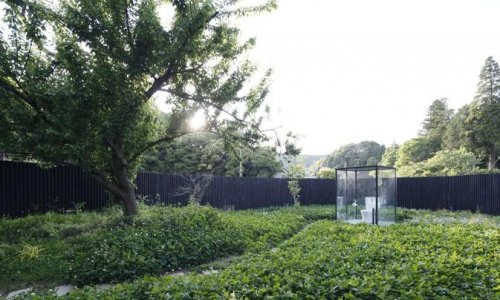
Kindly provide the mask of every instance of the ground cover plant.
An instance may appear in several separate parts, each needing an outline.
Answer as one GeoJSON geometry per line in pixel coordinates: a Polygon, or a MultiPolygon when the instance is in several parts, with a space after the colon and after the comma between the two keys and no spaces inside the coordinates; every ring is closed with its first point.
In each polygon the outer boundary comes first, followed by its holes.
{"type": "Polygon", "coordinates": [[[149,274],[163,274],[171,271],[198,265],[223,256],[240,254],[246,251],[259,251],[273,247],[285,240],[301,229],[308,221],[300,214],[276,210],[266,211],[223,212],[210,207],[168,207],[156,206],[150,207],[143,205],[141,214],[131,223],[125,222],[118,207],[99,213],[86,213],[67,215],[53,213],[16,219],[0,219],[0,288],[0,294],[27,286],[50,287],[64,283],[83,284],[126,281],[149,274]]]}
{"type": "MultiPolygon", "coordinates": [[[[255,210],[255,211],[270,212],[275,211],[286,212],[301,215],[307,220],[312,221],[323,219],[336,220],[336,214],[335,205],[308,205],[304,206],[304,205],[299,206],[293,205],[294,206],[276,207],[272,207],[260,209],[255,210]]],[[[250,212],[254,211],[254,210],[249,210],[250,212]]]]}
{"type": "Polygon", "coordinates": [[[352,225],[323,220],[316,222],[274,250],[251,254],[216,274],[203,275],[148,277],[131,283],[117,285],[114,289],[98,293],[89,288],[76,291],[65,298],[72,299],[95,298],[102,299],[263,299],[267,298],[288,299],[483,299],[497,299],[500,295],[500,233],[498,227],[482,224],[403,224],[381,227],[360,224],[352,225]]]}

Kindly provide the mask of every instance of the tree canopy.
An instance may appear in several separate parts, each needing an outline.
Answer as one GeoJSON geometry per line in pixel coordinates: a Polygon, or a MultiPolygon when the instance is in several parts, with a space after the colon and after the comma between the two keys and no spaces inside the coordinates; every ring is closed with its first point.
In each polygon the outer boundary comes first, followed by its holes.
{"type": "Polygon", "coordinates": [[[271,1],[259,6],[243,7],[240,1],[195,0],[153,1],[77,1],[63,0],[53,3],[34,1],[7,1],[0,40],[0,130],[5,134],[0,147],[7,152],[54,164],[73,163],[93,173],[94,177],[121,202],[126,216],[138,213],[132,180],[140,164],[140,158],[147,149],[163,143],[170,143],[193,132],[186,120],[199,110],[204,111],[208,124],[203,130],[219,135],[226,142],[251,143],[261,138],[258,114],[268,90],[269,70],[253,88],[248,83],[257,70],[243,55],[255,44],[254,38],[240,43],[238,28],[233,25],[234,18],[275,8],[275,2],[271,1]],[[152,102],[162,92],[170,110],[168,120],[161,118],[155,110],[152,102]],[[162,20],[159,11],[171,9],[172,19],[162,20]]]}
{"type": "Polygon", "coordinates": [[[345,145],[340,147],[329,155],[325,157],[322,166],[330,168],[346,167],[351,166],[356,166],[375,165],[379,163],[386,147],[384,146],[372,141],[365,141],[355,144],[354,143],[345,145]]]}
{"type": "Polygon", "coordinates": [[[480,156],[487,157],[488,165],[488,169],[492,170],[497,167],[498,159],[498,154],[500,151],[500,70],[498,64],[492,57],[488,57],[481,71],[476,95],[474,101],[470,104],[467,117],[466,122],[468,128],[467,135],[469,139],[471,149],[480,156]]]}

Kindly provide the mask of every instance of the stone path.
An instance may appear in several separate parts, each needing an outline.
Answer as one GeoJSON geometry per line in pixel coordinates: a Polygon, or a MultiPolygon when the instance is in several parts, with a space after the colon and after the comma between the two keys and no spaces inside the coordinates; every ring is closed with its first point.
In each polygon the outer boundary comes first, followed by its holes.
{"type": "MultiPolygon", "coordinates": [[[[67,294],[77,287],[70,285],[61,285],[59,286],[58,286],[53,289],[54,293],[55,296],[60,297],[61,297],[67,294]]],[[[28,288],[22,289],[10,292],[5,299],[10,300],[15,299],[16,297],[33,291],[33,290],[32,286],[28,288]]],[[[97,292],[105,290],[111,288],[115,286],[114,284],[98,284],[94,287],[97,292]]]]}

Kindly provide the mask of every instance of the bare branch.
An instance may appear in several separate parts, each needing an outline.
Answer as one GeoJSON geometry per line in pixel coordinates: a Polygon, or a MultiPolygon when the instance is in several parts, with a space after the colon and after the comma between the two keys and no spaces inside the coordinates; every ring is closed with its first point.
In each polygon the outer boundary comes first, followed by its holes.
{"type": "Polygon", "coordinates": [[[201,201],[212,181],[214,177],[210,174],[196,174],[192,175],[180,175],[184,180],[188,182],[188,186],[179,186],[175,192],[174,196],[181,196],[188,195],[189,199],[188,200],[190,204],[196,204],[194,205],[200,204],[201,201]]]}

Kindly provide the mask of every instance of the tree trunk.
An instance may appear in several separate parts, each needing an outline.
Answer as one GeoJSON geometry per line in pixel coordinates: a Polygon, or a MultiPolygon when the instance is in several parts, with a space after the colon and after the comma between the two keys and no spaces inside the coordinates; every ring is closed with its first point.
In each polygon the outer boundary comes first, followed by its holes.
{"type": "Polygon", "coordinates": [[[490,170],[492,170],[496,168],[496,165],[498,161],[497,154],[494,147],[493,147],[491,148],[490,149],[489,155],[488,168],[490,170]]]}
{"type": "Polygon", "coordinates": [[[131,191],[125,194],[121,201],[122,201],[122,208],[124,216],[128,216],[132,217],[138,214],[138,209],[137,202],[135,196],[135,191],[132,189],[131,191]]]}
{"type": "Polygon", "coordinates": [[[121,202],[122,206],[123,214],[126,216],[130,216],[132,217],[138,214],[138,208],[136,199],[135,194],[135,188],[129,179],[127,169],[125,165],[121,165],[115,169],[115,176],[117,183],[118,188],[121,190],[121,194],[117,195],[121,202]]]}

